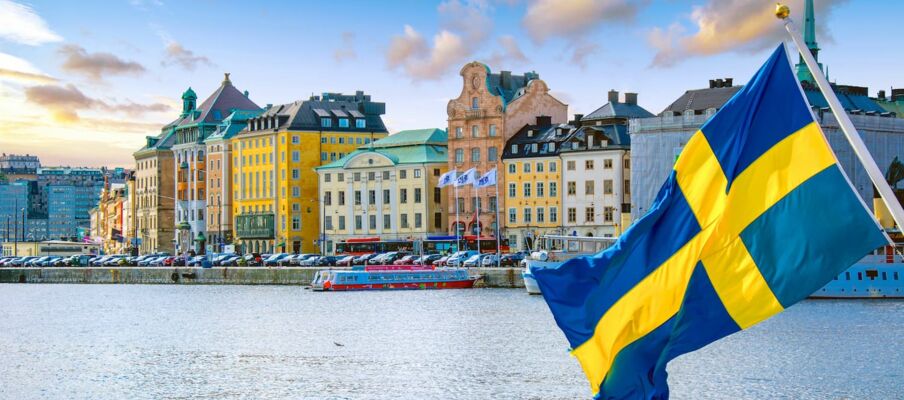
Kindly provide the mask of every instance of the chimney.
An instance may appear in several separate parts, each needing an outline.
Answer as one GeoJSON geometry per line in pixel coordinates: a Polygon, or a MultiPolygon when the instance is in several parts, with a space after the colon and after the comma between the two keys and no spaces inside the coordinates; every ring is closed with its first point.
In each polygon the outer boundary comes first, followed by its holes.
{"type": "Polygon", "coordinates": [[[618,98],[619,92],[614,90],[610,90],[608,93],[608,102],[613,103],[618,103],[618,98]]]}
{"type": "Polygon", "coordinates": [[[582,114],[574,114],[574,121],[579,122],[583,119],[584,115],[582,114]]]}
{"type": "Polygon", "coordinates": [[[511,87],[511,71],[501,71],[500,74],[500,86],[501,86],[506,89],[510,89],[511,87]]]}
{"type": "Polygon", "coordinates": [[[626,92],[624,95],[625,98],[624,103],[634,105],[638,104],[637,103],[637,98],[638,94],[634,93],[626,92]]]}
{"type": "Polygon", "coordinates": [[[717,87],[714,85],[716,84],[714,79],[710,79],[709,82],[709,88],[713,88],[717,87]]]}
{"type": "Polygon", "coordinates": [[[537,116],[536,119],[536,125],[539,126],[550,126],[551,124],[551,117],[549,116],[537,116]]]}
{"type": "Polygon", "coordinates": [[[879,90],[877,96],[878,99],[881,100],[886,100],[886,94],[885,90],[879,90]]]}
{"type": "Polygon", "coordinates": [[[725,78],[724,81],[724,87],[732,87],[733,85],[733,78],[725,78]]]}

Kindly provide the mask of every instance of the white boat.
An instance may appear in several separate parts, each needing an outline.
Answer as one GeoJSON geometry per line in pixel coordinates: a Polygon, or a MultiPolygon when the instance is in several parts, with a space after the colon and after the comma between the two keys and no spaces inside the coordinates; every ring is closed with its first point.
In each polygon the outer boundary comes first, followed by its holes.
{"type": "Polygon", "coordinates": [[[814,298],[904,298],[904,261],[901,256],[903,247],[900,243],[896,247],[888,246],[878,249],[871,254],[866,256],[848,269],[837,276],[822,288],[809,297],[814,298]]]}
{"type": "Polygon", "coordinates": [[[541,290],[531,272],[532,268],[554,267],[572,258],[597,254],[609,247],[618,239],[614,237],[588,237],[553,235],[546,235],[537,240],[538,248],[523,260],[523,266],[522,276],[526,290],[530,294],[541,294],[541,290]]]}

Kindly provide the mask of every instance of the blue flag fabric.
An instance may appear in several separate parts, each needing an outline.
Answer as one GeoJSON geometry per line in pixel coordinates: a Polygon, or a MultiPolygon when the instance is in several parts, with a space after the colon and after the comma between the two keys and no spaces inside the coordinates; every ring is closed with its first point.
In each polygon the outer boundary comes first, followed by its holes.
{"type": "Polygon", "coordinates": [[[790,66],[784,46],[779,46],[750,82],[722,107],[688,142],[648,213],[627,230],[613,246],[598,255],[572,259],[554,268],[532,270],[545,299],[588,378],[593,395],[602,399],[668,399],[666,364],[673,359],[764,320],[808,296],[872,250],[885,244],[887,239],[859,197],[855,194],[813,116],[790,66]]]}

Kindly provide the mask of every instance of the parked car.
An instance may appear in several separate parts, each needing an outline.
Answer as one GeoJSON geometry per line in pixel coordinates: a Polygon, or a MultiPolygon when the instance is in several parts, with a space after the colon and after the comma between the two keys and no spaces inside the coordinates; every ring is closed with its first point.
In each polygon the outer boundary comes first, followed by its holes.
{"type": "Polygon", "coordinates": [[[439,254],[428,254],[417,258],[414,264],[421,265],[433,265],[434,262],[442,258],[443,257],[439,254]]]}
{"type": "Polygon", "coordinates": [[[378,253],[370,253],[368,254],[362,255],[354,259],[353,264],[354,265],[366,265],[367,262],[371,259],[378,256],[380,254],[378,253]]]}
{"type": "Polygon", "coordinates": [[[288,257],[290,255],[286,253],[276,253],[267,258],[263,260],[263,265],[268,266],[275,266],[280,265],[280,261],[288,257]]]}
{"type": "Polygon", "coordinates": [[[341,257],[328,255],[326,256],[321,256],[316,258],[316,265],[321,266],[336,266],[338,261],[341,257]]]}
{"type": "Polygon", "coordinates": [[[498,263],[498,258],[497,254],[485,254],[483,258],[482,257],[480,266],[483,267],[497,267],[498,263]]]}
{"type": "Polygon", "coordinates": [[[349,266],[353,265],[353,262],[356,257],[351,255],[347,255],[349,256],[345,256],[339,257],[336,261],[335,265],[338,266],[349,266]]]}
{"type": "Polygon", "coordinates": [[[435,260],[434,260],[432,264],[436,267],[444,267],[446,264],[450,256],[441,256],[441,257],[435,260]]]}
{"type": "Polygon", "coordinates": [[[407,253],[399,251],[392,251],[380,255],[370,259],[367,262],[368,265],[391,265],[397,260],[405,256],[407,253]]]}
{"type": "Polygon", "coordinates": [[[445,266],[452,267],[461,267],[465,260],[477,254],[477,251],[473,250],[467,250],[465,251],[459,251],[450,256],[445,262],[445,266]]]}
{"type": "Polygon", "coordinates": [[[501,256],[500,261],[500,265],[503,267],[515,267],[519,266],[522,260],[524,260],[525,256],[524,254],[519,252],[520,253],[505,254],[501,256]]]}
{"type": "Polygon", "coordinates": [[[393,262],[394,265],[412,265],[416,263],[420,258],[420,256],[416,255],[406,255],[393,262]]]}
{"type": "Polygon", "coordinates": [[[493,256],[493,254],[475,254],[463,262],[463,266],[469,268],[474,268],[483,266],[483,260],[489,257],[493,256]]]}

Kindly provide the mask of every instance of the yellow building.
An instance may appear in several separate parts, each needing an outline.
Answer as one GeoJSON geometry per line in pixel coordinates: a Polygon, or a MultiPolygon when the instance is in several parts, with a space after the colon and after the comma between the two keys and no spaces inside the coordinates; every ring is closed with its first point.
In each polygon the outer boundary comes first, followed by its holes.
{"type": "Polygon", "coordinates": [[[561,172],[562,168],[559,152],[562,144],[571,134],[573,127],[567,124],[552,124],[550,118],[540,116],[533,125],[526,125],[507,141],[502,157],[505,170],[504,186],[500,186],[500,196],[504,197],[505,210],[501,210],[505,228],[503,233],[509,240],[509,246],[513,251],[533,248],[535,239],[546,234],[563,234],[561,195],[561,172]]]}
{"type": "Polygon", "coordinates": [[[353,95],[327,93],[302,101],[269,107],[260,115],[248,120],[248,126],[232,139],[233,157],[233,191],[234,237],[239,250],[246,252],[319,252],[320,226],[318,195],[318,178],[314,168],[342,158],[359,147],[386,136],[387,132],[380,115],[385,114],[385,104],[371,101],[370,96],[360,91],[353,95]]]}
{"type": "Polygon", "coordinates": [[[376,237],[385,240],[399,239],[412,240],[423,240],[432,235],[445,235],[447,224],[446,216],[441,212],[446,205],[447,199],[437,186],[440,176],[448,170],[447,133],[440,129],[419,129],[399,132],[361,148],[334,162],[317,168],[320,179],[321,213],[323,217],[323,231],[325,235],[322,251],[329,254],[335,252],[335,244],[351,238],[376,237]]]}

